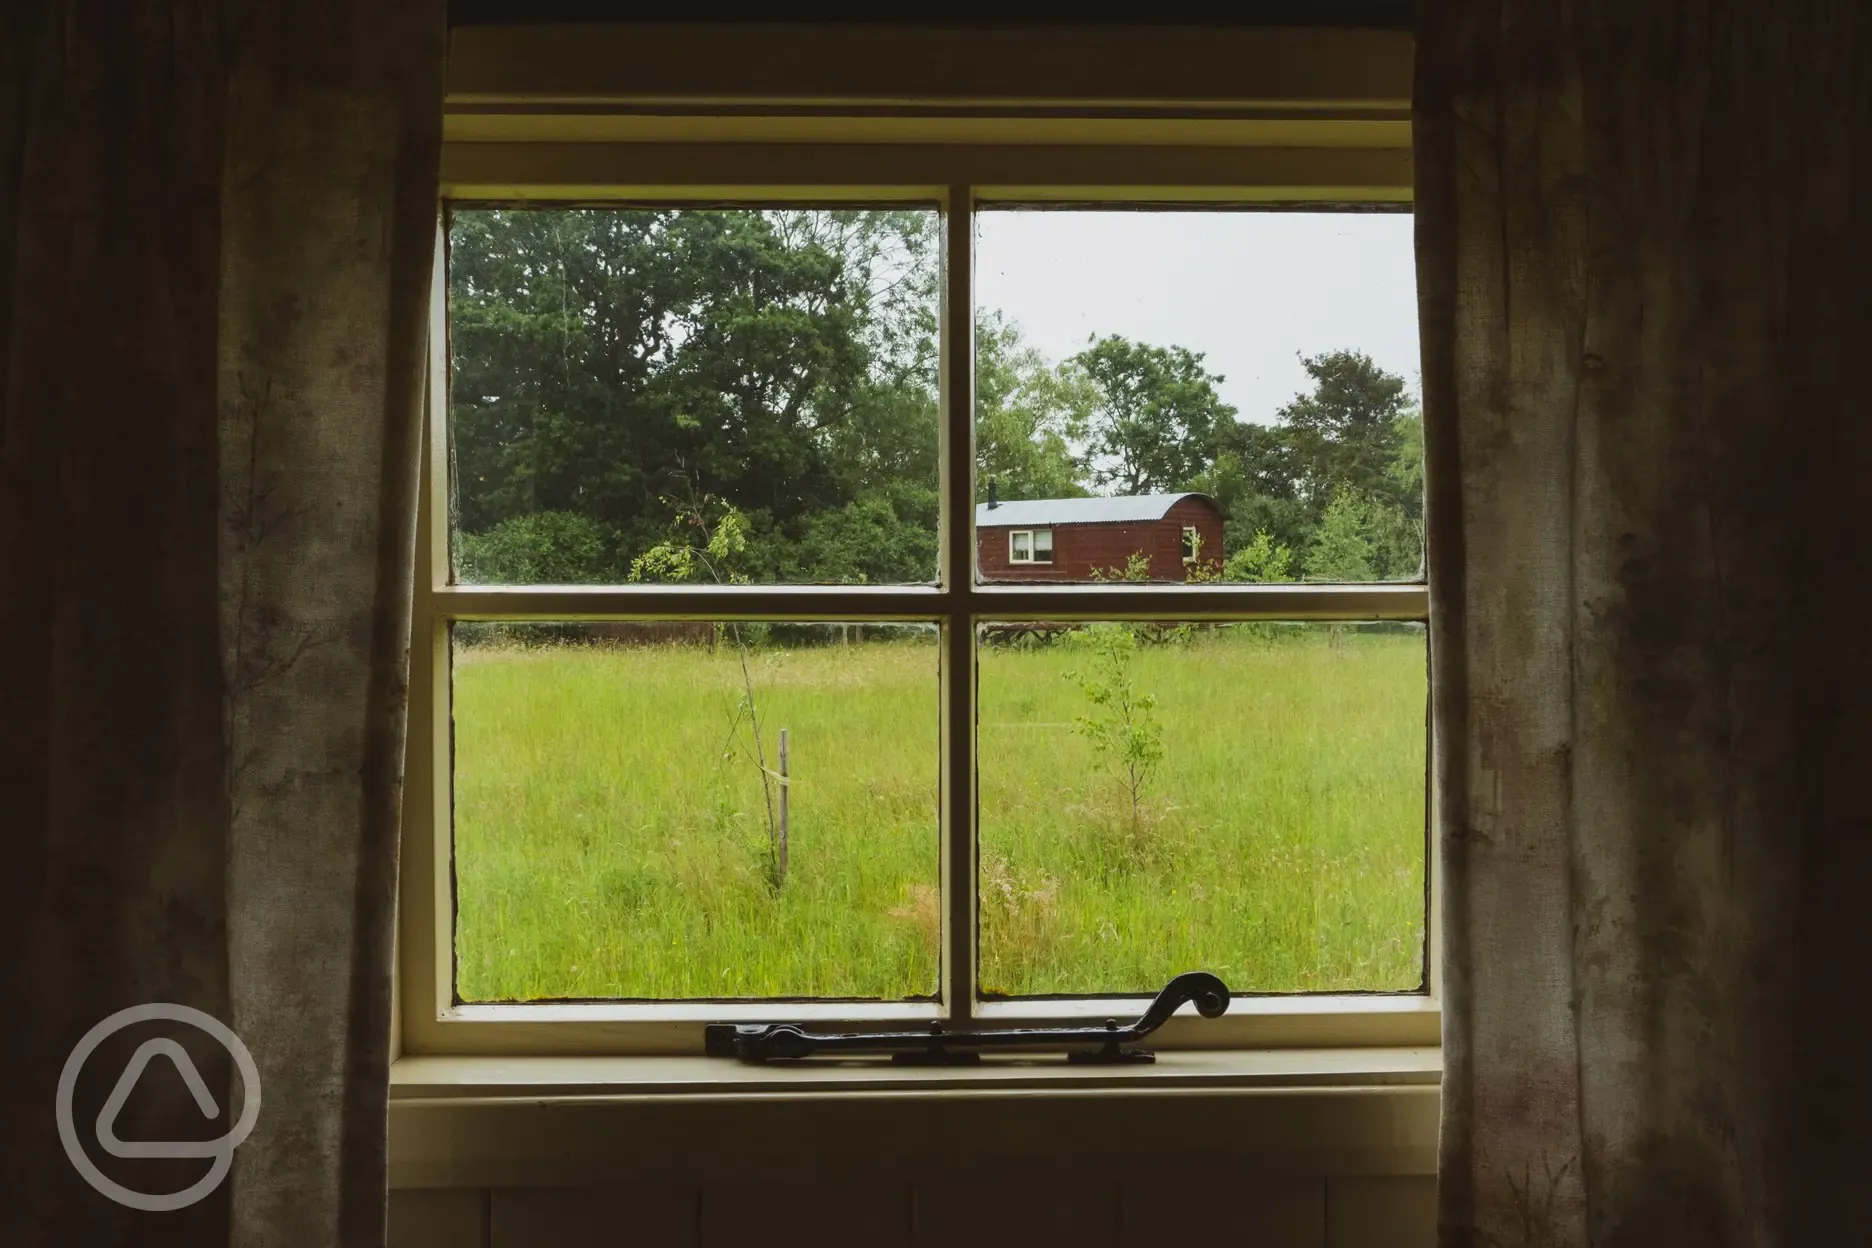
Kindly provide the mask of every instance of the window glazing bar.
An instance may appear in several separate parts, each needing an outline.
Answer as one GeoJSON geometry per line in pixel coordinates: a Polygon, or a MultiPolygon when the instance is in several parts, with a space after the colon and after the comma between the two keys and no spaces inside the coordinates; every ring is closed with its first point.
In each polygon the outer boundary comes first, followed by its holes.
{"type": "MultiPolygon", "coordinates": [[[[972,585],[964,582],[952,589],[933,586],[729,586],[695,585],[439,587],[430,596],[435,615],[451,619],[648,619],[925,620],[967,617],[974,619],[1148,619],[1423,620],[1428,614],[1428,588],[1421,583],[1248,585],[1123,584],[972,585]]],[[[958,524],[944,516],[944,578],[973,575],[972,537],[966,512],[958,524]]]]}
{"type": "Polygon", "coordinates": [[[971,605],[974,587],[973,238],[974,232],[972,188],[958,184],[949,189],[944,219],[943,288],[940,354],[942,418],[939,449],[941,504],[940,565],[945,604],[942,667],[942,997],[953,1025],[966,1025],[973,1015],[977,944],[976,871],[976,801],[974,771],[975,643],[971,605]]]}

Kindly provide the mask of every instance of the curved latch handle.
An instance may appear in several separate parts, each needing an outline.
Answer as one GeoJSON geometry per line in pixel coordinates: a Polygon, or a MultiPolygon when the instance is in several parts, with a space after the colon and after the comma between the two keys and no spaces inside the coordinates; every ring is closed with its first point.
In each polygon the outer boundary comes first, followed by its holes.
{"type": "Polygon", "coordinates": [[[1226,1013],[1231,993],[1218,976],[1197,970],[1178,975],[1163,988],[1135,1022],[1121,1027],[1115,1018],[1099,1027],[1015,1028],[950,1031],[935,1023],[927,1031],[819,1033],[796,1023],[760,1024],[709,1024],[705,1030],[705,1053],[756,1063],[831,1055],[891,1054],[894,1061],[910,1064],[960,1064],[977,1062],[983,1050],[1025,1048],[1067,1050],[1069,1061],[1101,1063],[1154,1061],[1150,1052],[1121,1047],[1137,1043],[1167,1022],[1184,1004],[1193,1004],[1201,1017],[1214,1018],[1226,1013]]]}

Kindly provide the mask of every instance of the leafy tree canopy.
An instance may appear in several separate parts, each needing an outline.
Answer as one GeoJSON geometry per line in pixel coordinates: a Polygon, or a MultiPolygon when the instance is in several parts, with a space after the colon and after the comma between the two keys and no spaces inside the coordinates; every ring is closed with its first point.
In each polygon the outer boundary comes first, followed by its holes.
{"type": "MultiPolygon", "coordinates": [[[[934,577],[937,551],[939,231],[934,213],[906,210],[493,210],[457,212],[450,233],[453,468],[457,574],[471,582],[593,583],[664,574],[639,561],[653,549],[679,550],[683,511],[670,498],[703,499],[733,521],[735,575],[754,581],[921,582],[934,577]]],[[[1302,358],[1311,385],[1262,424],[1239,420],[1198,352],[1107,335],[1055,365],[1002,312],[981,311],[975,330],[977,489],[993,481],[1004,499],[1202,490],[1223,507],[1228,579],[1355,579],[1419,575],[1422,537],[1421,421],[1402,380],[1351,349],[1302,358]]]]}
{"type": "Polygon", "coordinates": [[[1068,370],[1090,388],[1088,461],[1093,482],[1115,494],[1142,494],[1180,490],[1210,469],[1222,433],[1234,420],[1235,410],[1222,402],[1214,386],[1224,378],[1206,371],[1202,355],[1180,347],[1158,347],[1108,335],[1068,360],[1068,370]]]}

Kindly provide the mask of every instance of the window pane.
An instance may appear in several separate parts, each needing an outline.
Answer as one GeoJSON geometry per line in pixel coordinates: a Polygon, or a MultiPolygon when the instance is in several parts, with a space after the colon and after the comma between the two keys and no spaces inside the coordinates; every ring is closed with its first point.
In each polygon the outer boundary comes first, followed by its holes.
{"type": "Polygon", "coordinates": [[[457,992],[468,1001],[570,997],[707,998],[782,996],[901,998],[935,993],[939,959],[938,648],[934,626],[759,623],[463,624],[452,635],[457,992]],[[783,793],[786,819],[784,874],[777,853],[783,793]]]}
{"type": "Polygon", "coordinates": [[[1008,526],[1055,526],[1052,567],[1021,569],[1020,579],[1079,581],[1112,579],[1354,582],[1419,579],[1422,566],[1422,491],[1417,330],[1411,217],[1394,212],[1194,211],[999,209],[977,215],[976,432],[980,574],[988,580],[1010,575],[994,555],[1008,526]],[[1200,555],[1186,565],[1179,534],[1186,524],[1198,529],[1200,555]]]}
{"type": "Polygon", "coordinates": [[[1050,529],[1034,530],[1033,541],[1035,561],[1046,562],[1051,561],[1052,549],[1052,534],[1050,529]]]}
{"type": "Polygon", "coordinates": [[[1220,625],[993,625],[983,629],[979,651],[980,981],[984,992],[1013,995],[1150,993],[1184,970],[1209,970],[1244,992],[1415,990],[1423,980],[1427,646],[1421,625],[1252,623],[1220,625]]]}
{"type": "Polygon", "coordinates": [[[461,583],[617,583],[632,579],[842,583],[925,582],[935,576],[937,517],[937,326],[940,232],[935,211],[906,210],[609,209],[458,209],[451,218],[449,258],[454,571],[461,583]]]}

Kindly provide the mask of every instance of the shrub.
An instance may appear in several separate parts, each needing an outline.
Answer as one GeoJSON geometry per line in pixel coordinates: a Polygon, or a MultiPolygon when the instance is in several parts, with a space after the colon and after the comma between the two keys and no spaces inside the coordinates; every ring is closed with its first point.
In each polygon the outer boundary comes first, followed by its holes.
{"type": "Polygon", "coordinates": [[[455,560],[458,579],[465,583],[494,584],[591,584],[622,580],[615,534],[591,517],[568,511],[544,511],[511,517],[480,534],[460,533],[455,544],[455,560]]]}
{"type": "Polygon", "coordinates": [[[1085,654],[1085,663],[1067,673],[1092,704],[1092,713],[1078,717],[1073,730],[1091,744],[1110,775],[1119,783],[1128,799],[1133,840],[1139,835],[1145,789],[1165,754],[1162,725],[1155,713],[1155,696],[1137,688],[1133,666],[1139,641],[1136,626],[1099,622],[1070,635],[1070,643],[1085,654]]]}

